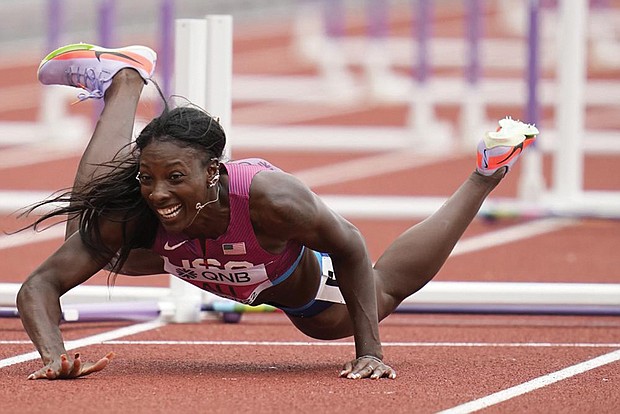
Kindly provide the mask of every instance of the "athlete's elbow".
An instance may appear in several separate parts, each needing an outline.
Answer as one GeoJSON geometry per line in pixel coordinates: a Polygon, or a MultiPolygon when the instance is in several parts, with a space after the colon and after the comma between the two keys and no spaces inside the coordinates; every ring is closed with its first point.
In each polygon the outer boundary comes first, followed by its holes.
{"type": "Polygon", "coordinates": [[[30,306],[34,303],[39,302],[44,298],[54,298],[57,300],[61,295],[57,288],[36,273],[33,273],[21,286],[16,297],[16,303],[18,310],[22,310],[26,307],[30,306]]]}
{"type": "Polygon", "coordinates": [[[363,261],[369,259],[364,237],[358,228],[349,223],[347,223],[343,233],[344,236],[340,238],[340,242],[338,244],[338,248],[329,253],[334,259],[355,262],[363,261]]]}

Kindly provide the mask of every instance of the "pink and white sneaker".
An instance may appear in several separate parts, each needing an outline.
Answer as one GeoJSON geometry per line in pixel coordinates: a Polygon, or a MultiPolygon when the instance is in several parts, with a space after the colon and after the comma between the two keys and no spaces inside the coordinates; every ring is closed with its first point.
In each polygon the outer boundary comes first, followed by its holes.
{"type": "Polygon", "coordinates": [[[510,116],[499,121],[499,127],[496,132],[487,132],[482,140],[479,142],[477,150],[477,171],[481,174],[487,176],[493,175],[499,169],[505,167],[509,171],[512,166],[517,160],[524,149],[535,141],[536,137],[539,133],[538,129],[534,125],[526,124],[517,120],[513,120],[510,116]]]}
{"type": "Polygon", "coordinates": [[[103,97],[114,75],[122,69],[127,68],[135,69],[145,81],[151,78],[155,70],[157,55],[153,50],[147,47],[137,45],[114,49],[110,49],[88,44],[81,43],[63,46],[49,53],[41,62],[38,69],[38,79],[42,84],[51,85],[64,85],[76,87],[83,89],[89,93],[80,93],[77,97],[81,100],[92,98],[99,99],[103,97]]]}

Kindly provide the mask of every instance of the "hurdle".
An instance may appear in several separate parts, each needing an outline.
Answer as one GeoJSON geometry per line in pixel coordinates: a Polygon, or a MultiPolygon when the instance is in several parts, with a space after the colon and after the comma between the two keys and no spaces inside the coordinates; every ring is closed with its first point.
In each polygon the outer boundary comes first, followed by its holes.
{"type": "MultiPolygon", "coordinates": [[[[153,292],[153,298],[157,299],[166,298],[177,293],[177,296],[167,302],[174,304],[179,304],[179,310],[182,305],[188,305],[182,314],[176,315],[174,313],[168,313],[172,319],[176,319],[178,321],[195,321],[196,319],[197,312],[203,309],[203,305],[210,303],[211,299],[209,298],[194,296],[195,291],[189,292],[186,297],[184,292],[172,288],[164,288],[164,290],[158,290],[153,292]]],[[[423,300],[425,292],[428,294],[432,293],[435,286],[439,287],[443,285],[434,284],[439,282],[432,282],[420,292],[415,295],[415,303],[419,303],[423,300]]],[[[373,211],[361,214],[374,214],[376,216],[386,217],[384,207],[386,205],[385,200],[377,200],[378,203],[373,211]]],[[[476,292],[470,295],[473,301],[479,301],[481,308],[483,305],[496,306],[495,309],[500,309],[500,305],[495,302],[490,304],[483,302],[482,296],[477,296],[476,292]]],[[[223,113],[219,115],[217,110],[213,110],[209,103],[205,100],[203,106],[215,115],[222,116],[222,122],[226,122],[225,114],[223,113]]],[[[105,301],[110,292],[105,289],[107,288],[100,288],[100,291],[96,297],[101,301],[105,301]]],[[[444,301],[443,304],[447,306],[453,299],[449,299],[449,296],[444,296],[443,298],[435,296],[432,300],[436,302],[433,303],[444,301]]],[[[545,297],[545,301],[556,296],[559,293],[553,289],[559,286],[550,286],[551,289],[547,292],[549,296],[545,297]]],[[[460,296],[463,296],[463,289],[465,285],[459,285],[457,286],[453,286],[454,292],[460,296]]],[[[429,205],[425,210],[419,214],[426,216],[437,208],[429,205]]],[[[112,292],[114,297],[121,297],[121,292],[117,286],[112,292]]],[[[406,201],[409,206],[414,205],[420,201],[417,199],[407,199],[406,201]]],[[[574,286],[576,293],[583,294],[584,290],[583,291],[584,286],[574,286]]],[[[403,214],[401,209],[400,217],[412,217],[414,213],[410,211],[403,214]]],[[[191,99],[194,103],[201,104],[201,96],[196,96],[191,99]]],[[[500,287],[504,293],[509,291],[512,286],[502,285],[500,287]]],[[[545,215],[552,214],[549,210],[535,214],[540,216],[545,215]]],[[[198,88],[190,88],[193,89],[185,95],[189,98],[192,91],[198,93],[198,88]]],[[[537,285],[531,285],[532,291],[536,291],[541,287],[537,285]]],[[[185,287],[191,286],[174,278],[176,282],[180,282],[185,287]]],[[[202,64],[204,57],[200,52],[201,57],[198,64],[202,64]]],[[[346,213],[347,216],[356,214],[354,210],[350,213],[346,213]]],[[[581,211],[580,213],[585,215],[592,213],[590,212],[581,211]]],[[[439,289],[442,295],[446,295],[446,291],[439,289]]],[[[493,293],[493,297],[496,301],[498,293],[493,293]]],[[[201,33],[205,34],[205,28],[200,28],[201,33]]],[[[608,306],[613,306],[618,304],[617,302],[613,302],[608,306]]],[[[196,79],[196,82],[202,82],[202,79],[196,79]]],[[[467,306],[475,306],[475,303],[471,303],[467,306]]],[[[438,203],[441,203],[441,200],[434,200],[438,203]]],[[[562,301],[566,299],[566,297],[562,297],[562,301]]],[[[519,305],[513,303],[508,305],[519,305]]],[[[530,303],[529,305],[534,306],[535,304],[530,303]]],[[[582,304],[579,306],[586,306],[586,304],[582,304]]],[[[76,292],[81,293],[77,289],[76,287],[76,292]]],[[[611,290],[615,294],[618,292],[611,290]]],[[[530,293],[524,293],[524,295],[528,295],[530,293]]],[[[437,307],[434,311],[439,311],[437,307]]],[[[169,308],[166,312],[171,312],[169,308]]],[[[493,211],[492,207],[489,211],[493,211]]],[[[337,209],[338,211],[342,211],[341,209],[337,209]]],[[[182,34],[178,37],[181,38],[182,34]]],[[[199,26],[203,26],[200,23],[199,26]]],[[[615,297],[619,297],[617,294],[615,297]]]]}
{"type": "MultiPolygon", "coordinates": [[[[523,158],[517,199],[487,199],[480,214],[485,217],[547,217],[552,216],[620,218],[620,194],[613,191],[583,191],[583,156],[587,153],[608,150],[617,152],[620,147],[611,145],[611,135],[602,131],[588,131],[588,140],[584,140],[584,105],[617,105],[620,89],[606,82],[586,84],[584,80],[586,30],[584,25],[589,13],[587,3],[580,0],[572,9],[565,0],[559,1],[557,12],[548,5],[544,6],[547,25],[557,23],[560,54],[552,61],[547,57],[543,60],[539,52],[542,41],[539,31],[542,6],[539,0],[524,2],[506,2],[507,6],[498,6],[502,17],[511,19],[511,24],[518,25],[527,36],[527,41],[523,43],[526,82],[507,83],[504,87],[497,82],[480,78],[480,52],[496,53],[502,44],[482,44],[481,3],[477,0],[463,0],[467,31],[465,77],[464,81],[429,79],[428,68],[431,59],[439,59],[439,46],[429,47],[431,37],[425,24],[430,20],[432,2],[420,1],[412,2],[414,13],[421,22],[412,38],[418,44],[405,47],[401,38],[384,40],[384,24],[387,2],[379,0],[367,3],[377,21],[369,20],[371,42],[383,41],[383,49],[390,50],[398,44],[400,55],[389,55],[393,63],[402,65],[402,59],[410,59],[408,48],[414,52],[411,66],[418,69],[410,79],[411,88],[402,88],[404,94],[394,100],[410,104],[409,125],[405,129],[368,128],[367,133],[356,132],[356,149],[377,149],[370,136],[386,136],[383,149],[406,150],[417,144],[421,131],[438,131],[424,125],[434,124],[433,105],[437,102],[461,105],[460,129],[464,138],[463,149],[472,147],[484,131],[496,129],[484,116],[484,107],[490,103],[505,104],[523,103],[526,123],[539,123],[539,105],[554,105],[557,111],[557,126],[539,126],[542,132],[536,146],[529,148],[523,158]],[[551,152],[554,158],[553,185],[550,189],[545,188],[542,167],[542,152],[551,152]],[[541,80],[539,74],[543,62],[546,69],[556,68],[557,81],[541,80]],[[616,100],[605,98],[601,92],[605,87],[616,100]],[[407,135],[412,129],[420,132],[407,135]],[[503,13],[508,8],[513,14],[503,13]]],[[[397,198],[397,203],[404,206],[419,201],[420,209],[407,208],[397,215],[422,218],[429,213],[428,205],[435,205],[437,200],[415,197],[397,198]]],[[[353,55],[362,49],[359,38],[343,39],[340,35],[338,41],[342,48],[346,47],[351,50],[345,54],[350,64],[369,62],[363,57],[353,55]]],[[[334,129],[330,136],[331,141],[342,140],[342,144],[320,142],[321,148],[343,148],[351,133],[346,128],[334,129]]],[[[277,145],[296,147],[277,138],[280,133],[277,127],[255,131],[277,145]]],[[[348,200],[351,206],[360,205],[360,199],[336,197],[339,206],[348,200]]],[[[245,136],[246,131],[240,131],[239,144],[253,146],[245,136]]],[[[341,12],[330,14],[331,19],[343,19],[341,12]]],[[[308,128],[308,134],[321,135],[317,128],[308,128]]],[[[436,143],[440,143],[445,135],[439,131],[436,143]]],[[[380,210],[381,200],[379,196],[373,202],[380,210]]],[[[384,206],[392,212],[394,206],[384,206]]],[[[445,47],[442,51],[446,54],[449,49],[445,47]]],[[[375,73],[386,72],[383,68],[375,73]]],[[[487,65],[497,62],[483,62],[487,65]]]]}
{"type": "MultiPolygon", "coordinates": [[[[220,122],[229,137],[231,126],[232,102],[231,94],[232,86],[232,17],[223,15],[209,15],[204,19],[180,19],[176,21],[175,54],[175,93],[186,98],[193,104],[206,110],[213,116],[220,118],[220,122]]],[[[171,275],[170,280],[170,295],[169,300],[174,310],[173,322],[198,322],[201,318],[201,305],[205,298],[214,298],[214,295],[208,293],[171,275]]],[[[223,156],[230,158],[231,154],[230,138],[223,156]]]]}
{"type": "Polygon", "coordinates": [[[435,116],[434,97],[429,85],[431,64],[429,55],[431,28],[429,23],[433,14],[432,2],[420,1],[414,3],[414,15],[417,14],[416,23],[417,29],[414,33],[418,45],[415,59],[412,63],[412,70],[411,74],[414,79],[408,100],[409,111],[407,121],[409,129],[412,133],[411,148],[419,151],[430,152],[435,152],[440,148],[450,144],[454,135],[451,127],[446,123],[441,121],[435,116]]]}
{"type": "MultiPolygon", "coordinates": [[[[175,94],[182,96],[193,104],[206,109],[214,116],[218,117],[224,129],[229,133],[231,126],[232,37],[232,17],[224,15],[209,15],[202,19],[180,19],[175,21],[175,70],[174,74],[175,94]]],[[[135,291],[124,289],[113,289],[115,297],[122,298],[158,300],[167,319],[173,322],[195,322],[201,320],[201,306],[213,296],[170,275],[170,287],[162,289],[140,288],[146,296],[137,295],[135,291]]],[[[109,300],[111,291],[108,287],[94,287],[90,290],[76,289],[77,297],[92,304],[109,300]]],[[[25,194],[10,192],[14,196],[7,200],[10,213],[24,207],[24,203],[18,207],[17,203],[23,203],[27,198],[32,202],[48,197],[37,191],[25,194]]],[[[14,304],[17,291],[15,286],[0,284],[2,304],[14,304]]],[[[231,150],[229,139],[224,157],[230,158],[231,150]]],[[[59,233],[49,230],[48,235],[58,237],[59,233]]],[[[113,2],[104,3],[104,7],[113,7],[113,2]]],[[[167,12],[165,18],[169,18],[171,13],[167,12]]],[[[57,101],[55,106],[62,106],[57,101]]],[[[28,239],[36,240],[35,236],[28,239]]],[[[57,6],[57,0],[52,3],[57,6]]],[[[108,17],[107,24],[111,23],[108,17]]],[[[171,7],[168,3],[167,10],[171,7]]]]}
{"type": "MultiPolygon", "coordinates": [[[[404,301],[394,312],[404,314],[413,313],[462,314],[579,315],[620,316],[620,284],[606,285],[605,289],[594,283],[580,283],[446,282],[432,281],[412,298],[404,301]]],[[[82,322],[104,320],[147,320],[159,318],[168,322],[179,323],[194,323],[218,314],[226,322],[238,322],[242,313],[269,313],[278,311],[272,305],[249,306],[225,299],[210,296],[196,302],[186,291],[185,300],[190,300],[197,308],[198,316],[195,320],[188,306],[181,307],[170,298],[170,290],[175,288],[136,287],[118,286],[107,288],[96,286],[79,286],[61,297],[62,318],[64,322],[82,322]],[[104,293],[108,295],[108,301],[105,301],[104,293]]],[[[21,284],[1,284],[0,289],[0,317],[19,317],[14,300],[21,284]]]]}
{"type": "Polygon", "coordinates": [[[483,24],[481,16],[482,8],[479,0],[466,0],[466,20],[465,29],[467,41],[467,47],[465,55],[466,62],[465,67],[465,88],[463,101],[459,123],[462,136],[461,140],[463,149],[470,150],[476,148],[479,138],[484,135],[489,126],[489,122],[486,118],[484,101],[480,91],[481,69],[480,54],[481,56],[481,40],[484,30],[483,24]]]}
{"type": "MultiPolygon", "coordinates": [[[[537,147],[524,159],[526,171],[520,178],[520,195],[523,201],[528,199],[547,214],[571,216],[600,217],[615,219],[620,218],[620,191],[585,191],[583,182],[584,168],[585,101],[586,57],[586,20],[588,16],[588,2],[584,0],[573,2],[561,0],[558,5],[558,36],[561,41],[556,63],[558,82],[556,129],[554,144],[553,184],[549,190],[545,190],[542,181],[540,153],[537,147]]],[[[528,108],[532,111],[530,115],[534,120],[538,120],[537,86],[536,77],[537,30],[530,32],[530,67],[528,108]]],[[[538,3],[531,0],[530,19],[535,21],[538,3]]]]}

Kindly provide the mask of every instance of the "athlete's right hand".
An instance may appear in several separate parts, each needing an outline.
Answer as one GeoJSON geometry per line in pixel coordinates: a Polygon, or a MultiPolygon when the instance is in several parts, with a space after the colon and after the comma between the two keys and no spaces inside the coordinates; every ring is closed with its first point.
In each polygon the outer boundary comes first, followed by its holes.
{"type": "Polygon", "coordinates": [[[95,363],[86,362],[82,362],[79,353],[76,353],[73,360],[69,360],[66,354],[62,354],[58,360],[55,360],[28,376],[28,380],[39,379],[47,379],[51,380],[60,379],[70,379],[91,374],[102,370],[107,366],[110,360],[114,358],[115,354],[112,351],[95,363]]]}

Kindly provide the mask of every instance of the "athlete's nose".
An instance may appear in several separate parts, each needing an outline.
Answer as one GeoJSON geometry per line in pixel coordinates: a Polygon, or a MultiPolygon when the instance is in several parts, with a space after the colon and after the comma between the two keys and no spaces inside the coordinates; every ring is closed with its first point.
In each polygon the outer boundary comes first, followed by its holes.
{"type": "Polygon", "coordinates": [[[168,186],[165,181],[161,180],[158,181],[154,181],[152,187],[151,186],[152,191],[149,195],[149,199],[156,204],[159,202],[164,201],[170,197],[170,194],[168,186]]]}

